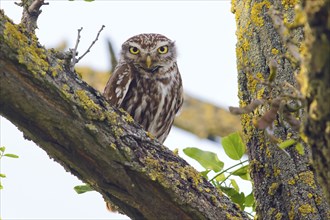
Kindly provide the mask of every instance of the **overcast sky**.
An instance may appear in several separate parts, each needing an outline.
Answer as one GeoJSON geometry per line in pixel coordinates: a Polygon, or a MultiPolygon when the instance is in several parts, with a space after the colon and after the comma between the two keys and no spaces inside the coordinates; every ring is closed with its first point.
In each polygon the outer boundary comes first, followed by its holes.
{"type": "MultiPolygon", "coordinates": [[[[230,1],[102,1],[98,1],[90,3],[79,1],[50,1],[50,5],[42,7],[42,13],[39,17],[37,35],[40,42],[48,48],[56,46],[64,40],[68,42],[68,46],[74,48],[78,28],[83,27],[82,35],[78,50],[82,54],[93,40],[102,25],[107,26],[101,34],[100,39],[79,65],[87,65],[100,70],[108,70],[110,66],[107,52],[106,39],[111,39],[117,54],[123,42],[131,36],[142,33],[160,33],[175,41],[178,49],[178,64],[183,79],[184,89],[188,93],[221,106],[225,107],[238,105],[235,48],[236,41],[234,16],[230,11],[230,1]]],[[[78,195],[71,189],[75,186],[82,183],[70,174],[66,173],[62,167],[50,159],[47,154],[32,142],[24,140],[22,133],[6,119],[1,118],[1,146],[6,146],[8,152],[18,154],[20,159],[11,159],[3,158],[1,162],[1,173],[7,174],[7,178],[2,181],[5,188],[1,192],[1,203],[0,216],[4,219],[106,219],[124,219],[124,216],[110,214],[106,211],[104,201],[98,193],[94,192],[78,195]]],[[[192,135],[178,129],[173,129],[165,145],[171,148],[197,147],[218,153],[221,160],[226,160],[223,152],[218,145],[205,140],[201,140],[192,135]]],[[[21,20],[21,9],[10,0],[0,0],[0,8],[17,23],[21,20]]],[[[197,164],[189,160],[196,168],[201,169],[197,164]]]]}

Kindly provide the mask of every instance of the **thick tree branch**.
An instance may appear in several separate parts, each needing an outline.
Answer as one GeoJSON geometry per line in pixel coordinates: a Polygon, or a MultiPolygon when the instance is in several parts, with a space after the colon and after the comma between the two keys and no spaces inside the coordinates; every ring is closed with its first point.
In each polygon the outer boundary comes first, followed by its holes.
{"type": "Polygon", "coordinates": [[[59,59],[54,51],[45,49],[38,44],[35,37],[29,38],[0,11],[0,78],[1,84],[0,97],[0,113],[18,127],[24,134],[28,138],[35,142],[68,171],[75,175],[101,193],[106,200],[110,200],[117,205],[129,216],[134,219],[247,219],[246,215],[226,197],[221,194],[194,169],[183,160],[151,137],[124,112],[111,107],[98,92],[81,80],[76,74],[71,72],[68,61],[59,59]]]}

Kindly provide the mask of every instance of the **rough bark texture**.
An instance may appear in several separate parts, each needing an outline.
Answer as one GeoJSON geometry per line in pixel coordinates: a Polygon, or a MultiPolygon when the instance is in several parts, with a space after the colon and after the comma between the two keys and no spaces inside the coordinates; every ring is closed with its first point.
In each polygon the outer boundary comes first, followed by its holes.
{"type": "MultiPolygon", "coordinates": [[[[216,137],[222,137],[236,131],[241,131],[240,119],[236,115],[232,115],[229,111],[221,107],[215,105],[193,97],[189,95],[185,94],[184,103],[179,115],[175,118],[174,125],[175,126],[182,129],[192,133],[201,138],[208,138],[212,139],[216,137]]],[[[89,68],[85,67],[78,67],[77,71],[87,83],[102,92],[109,77],[109,74],[104,72],[97,72],[89,68]]]]}
{"type": "Polygon", "coordinates": [[[99,93],[80,79],[76,74],[69,71],[69,64],[65,59],[60,59],[57,52],[52,50],[47,50],[39,45],[35,36],[31,34],[25,35],[25,29],[13,24],[0,10],[0,78],[1,84],[0,97],[0,114],[7,118],[19,128],[27,138],[35,142],[68,171],[90,185],[104,196],[105,200],[110,200],[121,208],[123,212],[134,219],[249,219],[241,210],[226,197],[220,193],[193,168],[182,159],[160,144],[133,122],[132,118],[124,112],[111,108],[99,93]]]}
{"type": "Polygon", "coordinates": [[[304,130],[307,140],[312,150],[313,160],[319,181],[327,198],[328,203],[330,204],[330,0],[320,1],[314,1],[304,0],[304,11],[307,22],[305,26],[305,39],[304,43],[309,53],[302,53],[303,57],[303,61],[301,71],[301,89],[307,101],[306,117],[304,130]]]}
{"type": "MultiPolygon", "coordinates": [[[[278,144],[272,138],[282,141],[290,139],[299,139],[299,134],[287,123],[280,119],[284,116],[279,112],[268,112],[270,108],[269,104],[264,104],[249,113],[242,115],[241,121],[251,167],[251,174],[254,184],[254,193],[256,201],[257,219],[330,219],[329,208],[317,184],[313,166],[310,161],[310,149],[305,146],[304,153],[298,152],[293,145],[284,151],[279,148],[278,144]],[[257,119],[263,116],[267,113],[275,118],[272,129],[257,129],[254,125],[257,119]]],[[[237,30],[237,57],[240,107],[246,106],[254,100],[263,98],[269,100],[274,99],[284,93],[289,92],[288,87],[282,86],[289,84],[295,88],[296,82],[294,75],[297,69],[294,60],[295,55],[294,43],[298,47],[303,38],[301,28],[292,29],[289,33],[278,33],[269,14],[270,7],[280,12],[280,18],[283,23],[288,26],[293,23],[295,1],[275,0],[232,0],[232,11],[236,14],[237,30]],[[268,87],[259,81],[267,82],[270,76],[269,62],[276,61],[277,65],[276,75],[270,77],[275,77],[273,85],[281,88],[268,87]],[[288,45],[292,46],[288,50],[288,45]]],[[[295,116],[300,120],[303,112],[299,110],[295,116]]]]}

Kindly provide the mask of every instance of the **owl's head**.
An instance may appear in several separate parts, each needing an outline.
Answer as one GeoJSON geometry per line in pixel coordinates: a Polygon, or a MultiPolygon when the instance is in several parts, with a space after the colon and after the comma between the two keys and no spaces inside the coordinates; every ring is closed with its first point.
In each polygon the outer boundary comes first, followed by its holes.
{"type": "Polygon", "coordinates": [[[144,72],[151,73],[156,73],[163,69],[167,69],[174,64],[172,63],[176,61],[176,50],[174,42],[164,36],[160,34],[141,34],[132,37],[122,44],[122,48],[121,57],[128,63],[133,64],[135,68],[144,72]]]}

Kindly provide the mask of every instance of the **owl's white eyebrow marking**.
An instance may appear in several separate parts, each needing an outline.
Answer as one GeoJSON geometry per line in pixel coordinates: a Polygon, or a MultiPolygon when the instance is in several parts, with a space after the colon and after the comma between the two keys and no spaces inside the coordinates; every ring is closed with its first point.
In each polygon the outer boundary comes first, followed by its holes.
{"type": "Polygon", "coordinates": [[[129,42],[129,46],[132,47],[138,47],[136,48],[141,49],[140,45],[134,42],[129,42]]]}
{"type": "Polygon", "coordinates": [[[169,42],[163,41],[164,42],[159,42],[156,44],[156,48],[158,48],[162,46],[168,46],[169,44],[169,42]]]}

